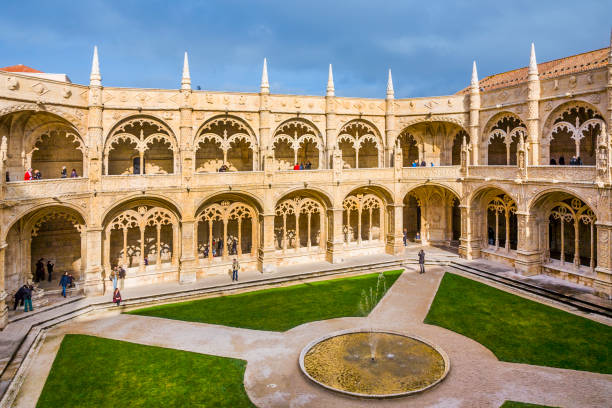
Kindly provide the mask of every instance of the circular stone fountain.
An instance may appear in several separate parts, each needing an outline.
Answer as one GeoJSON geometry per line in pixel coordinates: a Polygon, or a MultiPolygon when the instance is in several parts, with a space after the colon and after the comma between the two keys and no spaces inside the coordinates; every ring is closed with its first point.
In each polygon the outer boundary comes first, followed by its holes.
{"type": "Polygon", "coordinates": [[[299,360],[301,370],[309,379],[322,386],[331,390],[354,396],[372,398],[386,398],[403,396],[421,392],[434,386],[445,378],[450,368],[448,356],[443,351],[426,341],[417,337],[389,331],[352,330],[335,333],[309,343],[302,351],[299,360]]]}

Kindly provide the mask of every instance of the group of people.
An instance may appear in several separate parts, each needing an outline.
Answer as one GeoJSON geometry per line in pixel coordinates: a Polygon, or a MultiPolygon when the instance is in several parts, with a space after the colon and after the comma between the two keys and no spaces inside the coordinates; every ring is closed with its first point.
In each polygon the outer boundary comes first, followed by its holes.
{"type": "MultiPolygon", "coordinates": [[[[569,162],[569,165],[584,165],[580,156],[577,157],[573,155],[569,162]]],[[[558,162],[553,158],[550,159],[550,165],[566,165],[564,156],[560,156],[558,162]]]]}
{"type": "MultiPolygon", "coordinates": [[[[212,257],[222,256],[225,247],[222,238],[212,239],[212,245],[206,245],[204,248],[204,258],[208,258],[210,252],[210,248],[212,248],[212,257]]],[[[237,255],[238,253],[237,249],[238,241],[235,237],[229,237],[227,247],[229,255],[237,255]]]]}
{"type": "MultiPolygon", "coordinates": [[[[24,174],[24,181],[33,180],[42,180],[42,174],[38,169],[34,170],[30,167],[24,174]]],[[[60,174],[60,178],[67,178],[68,176],[67,170],[66,166],[63,166],[60,174]]],[[[75,168],[73,168],[70,175],[71,178],[77,178],[78,176],[77,172],[75,168]]],[[[7,171],[6,176],[7,181],[9,181],[9,175],[7,171]]]]}
{"type": "MultiPolygon", "coordinates": [[[[411,164],[411,167],[426,167],[427,165],[426,161],[422,160],[420,164],[419,164],[418,160],[415,159],[411,164]]],[[[434,165],[434,163],[432,162],[430,164],[432,168],[434,165]]]]}
{"type": "Polygon", "coordinates": [[[310,161],[305,162],[307,163],[295,163],[293,170],[308,170],[312,168],[312,165],[310,161]]]}
{"type": "Polygon", "coordinates": [[[20,287],[17,291],[14,296],[14,310],[16,310],[19,305],[24,305],[24,312],[33,311],[32,302],[32,296],[34,289],[33,285],[29,284],[25,284],[20,287]]]}
{"type": "MultiPolygon", "coordinates": [[[[35,267],[36,267],[34,277],[34,282],[40,282],[45,280],[45,271],[44,258],[41,258],[36,262],[35,267]]],[[[48,260],[46,264],[47,271],[48,277],[48,282],[52,282],[52,277],[53,271],[55,264],[48,260]]]]}
{"type": "MultiPolygon", "coordinates": [[[[124,268],[120,266],[115,266],[110,274],[109,279],[113,284],[113,303],[119,306],[122,300],[121,294],[118,285],[119,280],[123,281],[126,276],[126,272],[124,268]]],[[[147,262],[148,264],[148,259],[147,262]]]]}

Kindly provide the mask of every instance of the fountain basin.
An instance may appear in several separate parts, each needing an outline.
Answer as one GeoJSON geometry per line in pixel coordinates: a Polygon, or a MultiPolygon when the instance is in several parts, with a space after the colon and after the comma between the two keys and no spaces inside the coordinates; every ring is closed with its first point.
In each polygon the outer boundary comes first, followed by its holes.
{"type": "Polygon", "coordinates": [[[391,331],[381,330],[372,331],[363,329],[337,332],[311,342],[302,351],[299,358],[300,368],[305,376],[322,387],[344,394],[367,398],[389,398],[409,395],[427,390],[442,381],[450,370],[450,362],[445,352],[438,347],[421,338],[391,331]]]}

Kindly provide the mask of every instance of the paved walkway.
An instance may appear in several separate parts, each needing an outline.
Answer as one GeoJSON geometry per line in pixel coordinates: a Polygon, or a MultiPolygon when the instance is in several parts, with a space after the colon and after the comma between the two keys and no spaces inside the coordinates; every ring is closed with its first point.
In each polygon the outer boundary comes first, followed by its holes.
{"type": "Polygon", "coordinates": [[[422,323],[444,272],[444,267],[430,267],[427,275],[418,275],[411,267],[400,277],[370,315],[364,318],[341,318],[304,324],[283,333],[250,330],[140,316],[123,315],[113,310],[67,322],[50,329],[40,350],[34,358],[15,403],[14,407],[34,407],[39,396],[63,336],[68,333],[80,333],[143,344],[243,359],[248,362],[244,380],[247,393],[253,402],[260,407],[498,407],[506,400],[516,400],[554,406],[585,407],[609,407],[609,397],[612,393],[612,376],[571,370],[499,362],[489,350],[472,340],[442,328],[422,323]],[[311,341],[338,330],[363,327],[389,329],[422,337],[440,346],[449,355],[452,370],[444,381],[427,392],[404,398],[380,401],[360,400],[330,392],[310,382],[300,373],[297,362],[300,351],[311,341]]]}

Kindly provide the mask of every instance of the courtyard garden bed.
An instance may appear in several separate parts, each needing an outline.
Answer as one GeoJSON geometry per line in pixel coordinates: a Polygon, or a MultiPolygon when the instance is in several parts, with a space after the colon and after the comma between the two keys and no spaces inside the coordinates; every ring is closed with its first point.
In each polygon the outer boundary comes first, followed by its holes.
{"type": "Polygon", "coordinates": [[[612,367],[610,355],[612,348],[612,327],[503,291],[473,280],[450,273],[446,273],[441,281],[440,286],[424,323],[437,325],[469,337],[489,348],[500,360],[504,361],[612,374],[612,367]]]}
{"type": "MultiPolygon", "coordinates": [[[[149,307],[128,312],[132,314],[165,318],[177,320],[215,324],[227,326],[272,331],[285,331],[304,323],[315,321],[348,316],[361,316],[374,308],[377,302],[370,302],[366,311],[360,303],[363,292],[375,287],[379,278],[379,272],[353,277],[319,281],[219,297],[149,307]]],[[[383,272],[386,289],[390,288],[403,271],[400,270],[383,272]]]]}
{"type": "Polygon", "coordinates": [[[241,360],[150,346],[84,335],[65,335],[37,404],[37,408],[56,407],[116,407],[121,406],[133,408],[142,407],[253,407],[244,389],[243,380],[246,362],[241,360]]]}

